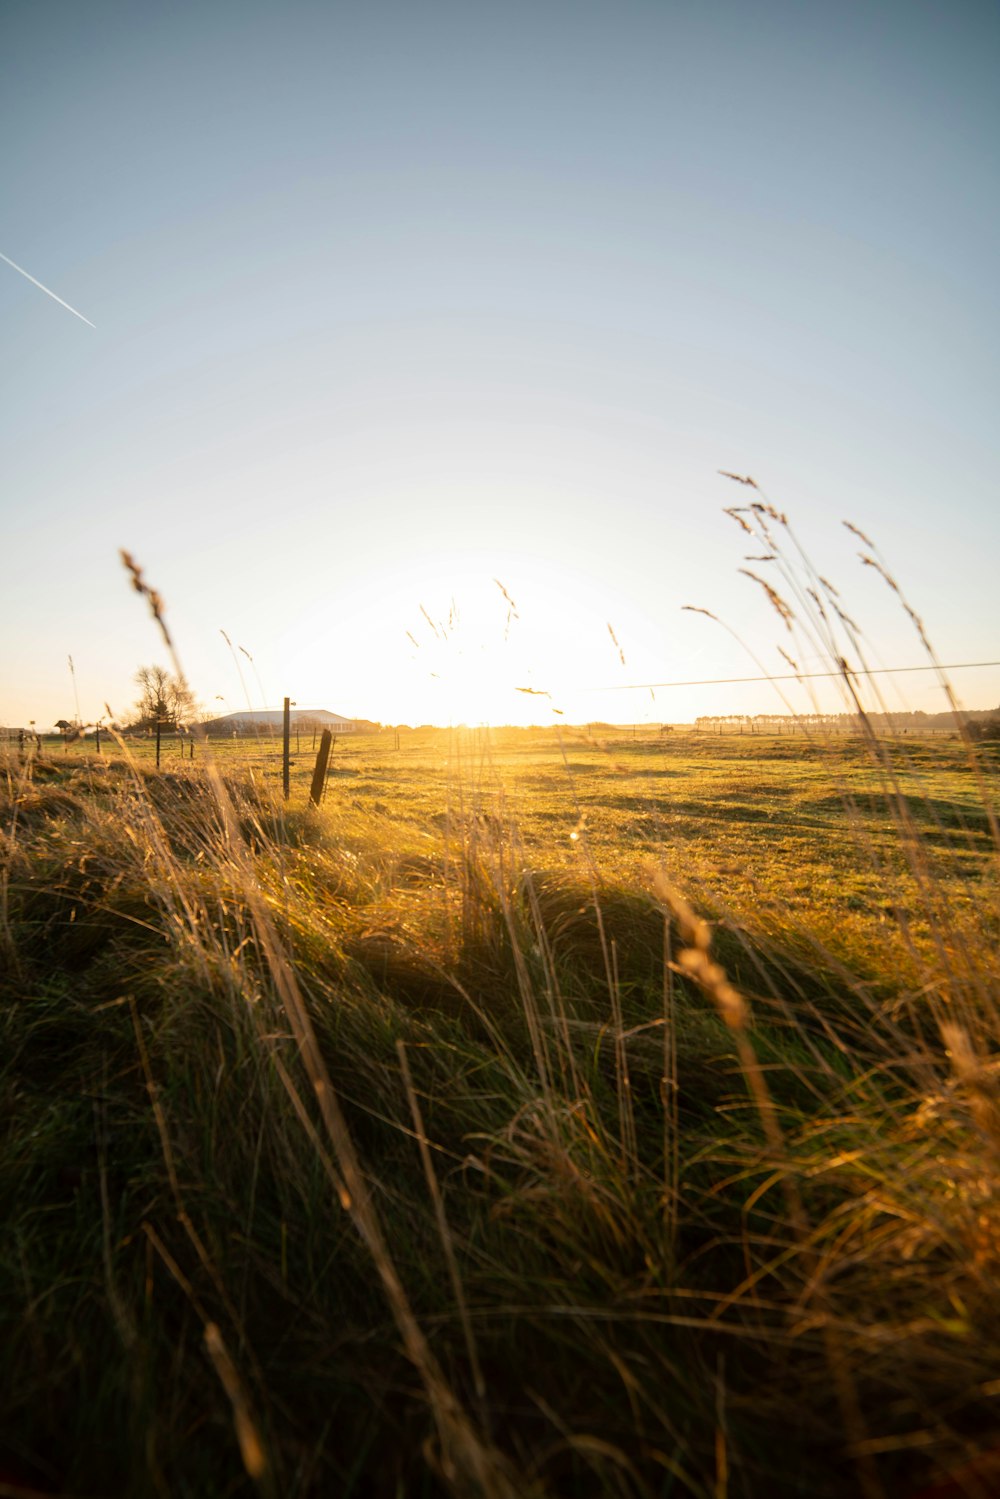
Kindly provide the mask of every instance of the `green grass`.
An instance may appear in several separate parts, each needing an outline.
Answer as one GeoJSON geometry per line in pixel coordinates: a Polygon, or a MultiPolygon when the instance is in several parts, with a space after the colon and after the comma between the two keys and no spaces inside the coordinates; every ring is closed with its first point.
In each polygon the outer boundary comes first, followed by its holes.
{"type": "Polygon", "coordinates": [[[322,809],[306,805],[312,756],[303,740],[285,807],[276,742],[216,746],[224,787],[213,789],[203,745],[191,763],[168,744],[157,774],[148,744],[114,755],[57,751],[4,769],[0,1152],[0,1483],[77,1494],[473,1494],[772,1495],[909,1494],[938,1471],[957,1472],[994,1447],[1000,1214],[996,1198],[996,852],[980,785],[960,742],[900,740],[881,763],[863,743],[684,735],[598,737],[567,731],[402,731],[338,740],[322,809]],[[747,1020],[715,970],[694,968],[700,936],[669,884],[712,920],[712,951],[751,1007],[747,1020]]]}

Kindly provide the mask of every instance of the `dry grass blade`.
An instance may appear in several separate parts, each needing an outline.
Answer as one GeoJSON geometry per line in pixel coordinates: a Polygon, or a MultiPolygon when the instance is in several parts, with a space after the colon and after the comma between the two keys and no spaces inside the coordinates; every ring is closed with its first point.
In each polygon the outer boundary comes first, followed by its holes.
{"type": "MultiPolygon", "coordinates": [[[[656,892],[676,921],[686,946],[677,953],[677,971],[691,977],[711,999],[734,1037],[741,1068],[757,1109],[766,1138],[780,1167],[780,1179],[793,1236],[807,1265],[816,1259],[808,1244],[810,1228],[773,1101],[749,1033],[749,1012],[744,998],[729,981],[723,968],[710,958],[710,928],[673,887],[660,870],[653,879],[656,892]]],[[[857,1389],[838,1329],[831,1319],[823,1323],[828,1362],[844,1424],[856,1455],[857,1474],[865,1499],[884,1499],[884,1491],[873,1462],[864,1446],[867,1434],[857,1389]]],[[[813,1294],[822,1299],[822,1286],[816,1285],[813,1294]]],[[[731,1303],[729,1297],[719,1305],[720,1312],[731,1303]]],[[[752,1276],[744,1283],[748,1288],[758,1277],[752,1276]]]]}
{"type": "Polygon", "coordinates": [[[249,1477],[263,1490],[268,1472],[268,1464],[265,1449],[260,1437],[246,1389],[230,1356],[219,1328],[215,1323],[208,1323],[204,1329],[205,1347],[231,1405],[235,1430],[244,1467],[249,1477]]]}
{"type": "Polygon", "coordinates": [[[397,1047],[403,1079],[412,1115],[426,1181],[433,1205],[439,1235],[447,1263],[450,1281],[461,1321],[477,1399],[481,1402],[485,1399],[486,1389],[464,1291],[438,1180],[433,1164],[418,1098],[413,1083],[405,1043],[399,1039],[397,1047]]]}
{"type": "MultiPolygon", "coordinates": [[[[226,848],[252,920],[256,939],[274,982],[335,1153],[347,1198],[347,1209],[370,1254],[408,1354],[421,1377],[438,1430],[442,1477],[461,1494],[479,1493],[486,1499],[512,1499],[517,1491],[502,1459],[476,1430],[435,1359],[415,1317],[387,1245],[337,1094],[332,1084],[301,989],[263,894],[227,787],[212,757],[207,755],[208,776],[221,818],[226,848]]],[[[180,681],[187,681],[166,626],[161,596],[145,582],[141,569],[128,553],[121,554],[137,591],[146,597],[171,655],[180,681]]]]}

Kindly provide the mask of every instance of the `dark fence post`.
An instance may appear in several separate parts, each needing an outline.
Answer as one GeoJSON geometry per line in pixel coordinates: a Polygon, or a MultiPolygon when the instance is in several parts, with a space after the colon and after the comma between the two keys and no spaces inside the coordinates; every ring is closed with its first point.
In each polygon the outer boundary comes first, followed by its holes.
{"type": "Polygon", "coordinates": [[[283,701],[283,793],[285,801],[289,800],[290,790],[290,698],[286,696],[283,701]]]}
{"type": "Polygon", "coordinates": [[[156,757],[156,768],[160,768],[161,740],[161,723],[159,715],[157,715],[156,722],[156,747],[155,751],[156,757]]]}
{"type": "Polygon", "coordinates": [[[330,729],[324,729],[322,734],[314,771],[310,793],[310,800],[314,806],[319,806],[323,793],[332,740],[330,729]]]}

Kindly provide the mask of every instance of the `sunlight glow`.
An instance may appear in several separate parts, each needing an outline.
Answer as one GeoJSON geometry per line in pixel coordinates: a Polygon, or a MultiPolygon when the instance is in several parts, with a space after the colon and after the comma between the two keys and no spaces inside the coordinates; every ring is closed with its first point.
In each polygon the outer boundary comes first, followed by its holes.
{"type": "Polygon", "coordinates": [[[483,724],[551,724],[571,712],[578,720],[594,710],[580,692],[590,681],[611,678],[624,670],[606,618],[607,601],[599,608],[588,580],[527,557],[486,558],[480,554],[453,555],[382,581],[379,600],[342,599],[340,609],[311,609],[284,635],[283,652],[295,662],[296,678],[308,684],[298,690],[336,709],[366,716],[362,702],[379,703],[383,721],[483,724]],[[350,622],[350,649],[339,646],[335,615],[350,622]]]}

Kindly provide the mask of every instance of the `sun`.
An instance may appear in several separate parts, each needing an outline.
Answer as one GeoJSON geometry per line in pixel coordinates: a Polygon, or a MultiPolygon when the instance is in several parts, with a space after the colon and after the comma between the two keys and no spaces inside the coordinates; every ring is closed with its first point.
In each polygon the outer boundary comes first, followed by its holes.
{"type": "Polygon", "coordinates": [[[370,576],[332,609],[327,605],[302,611],[283,637],[283,653],[294,666],[298,696],[347,714],[387,722],[455,724],[546,724],[589,713],[580,706],[579,689],[618,663],[608,633],[607,600],[598,596],[590,580],[528,555],[444,555],[370,576]]]}

